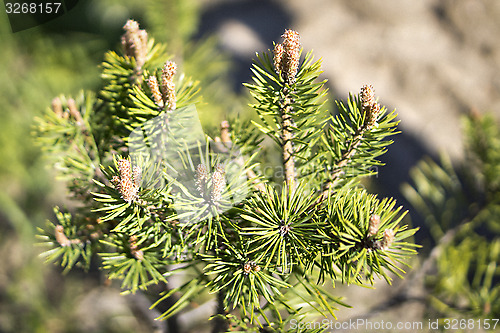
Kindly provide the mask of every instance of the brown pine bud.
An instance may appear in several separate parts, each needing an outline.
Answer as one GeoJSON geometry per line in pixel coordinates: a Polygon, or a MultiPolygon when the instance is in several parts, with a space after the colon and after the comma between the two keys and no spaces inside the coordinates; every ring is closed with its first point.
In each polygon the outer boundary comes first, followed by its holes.
{"type": "Polygon", "coordinates": [[[131,179],[122,179],[121,181],[120,188],[120,192],[122,195],[122,197],[125,201],[130,202],[134,201],[137,197],[137,188],[131,179]]]}
{"type": "Polygon", "coordinates": [[[212,202],[216,203],[217,202],[222,199],[222,194],[225,188],[226,184],[224,173],[217,170],[213,172],[212,177],[212,191],[211,195],[212,199],[212,202]]]}
{"type": "Polygon", "coordinates": [[[282,68],[284,52],[284,49],[282,44],[275,44],[275,46],[273,52],[273,60],[275,71],[277,74],[281,75],[283,68],[282,68]]]}
{"type": "Polygon", "coordinates": [[[393,229],[387,229],[384,231],[384,235],[380,245],[382,250],[387,250],[391,245],[394,239],[394,236],[395,234],[393,229]]]}
{"type": "Polygon", "coordinates": [[[98,231],[97,231],[95,232],[94,232],[90,234],[90,238],[93,240],[97,240],[102,236],[102,232],[98,231]]]}
{"type": "Polygon", "coordinates": [[[250,262],[245,263],[243,267],[243,273],[246,275],[253,271],[254,272],[259,272],[261,269],[262,268],[253,261],[248,261],[250,262]]]}
{"type": "Polygon", "coordinates": [[[142,180],[142,168],[138,166],[134,166],[133,169],[133,177],[134,185],[138,188],[139,188],[142,180]]]}
{"type": "Polygon", "coordinates": [[[147,31],[139,29],[139,25],[136,21],[132,20],[128,20],[124,26],[125,33],[122,37],[122,43],[124,51],[127,56],[135,58],[137,67],[140,68],[144,65],[146,59],[147,53],[147,31]]]}
{"type": "Polygon", "coordinates": [[[137,238],[135,235],[131,235],[129,239],[129,246],[131,253],[136,259],[140,261],[144,259],[144,254],[142,250],[138,248],[137,242],[137,238]]]}
{"type": "Polygon", "coordinates": [[[167,61],[164,65],[162,69],[162,82],[171,81],[173,81],[173,78],[176,73],[177,68],[177,64],[175,62],[171,61],[167,61]]]}
{"type": "Polygon", "coordinates": [[[365,85],[361,88],[360,99],[361,107],[361,111],[364,115],[365,119],[365,125],[367,129],[371,129],[376,124],[378,116],[380,112],[380,105],[376,101],[375,95],[374,93],[374,89],[372,85],[365,85]]]}
{"type": "Polygon", "coordinates": [[[132,170],[130,161],[127,159],[119,159],[118,164],[120,175],[120,186],[119,190],[122,195],[122,197],[125,201],[130,202],[137,198],[138,187],[134,184],[132,176],[132,170]]]}
{"type": "Polygon", "coordinates": [[[164,65],[162,69],[161,82],[161,86],[162,98],[164,103],[167,107],[168,110],[174,110],[176,107],[176,98],[175,85],[173,79],[177,69],[176,63],[171,61],[167,61],[164,65]]]}
{"type": "Polygon", "coordinates": [[[225,175],[225,168],[224,164],[218,163],[214,168],[216,172],[218,172],[222,174],[223,175],[225,175]]]}
{"type": "Polygon", "coordinates": [[[119,190],[120,188],[120,177],[116,176],[113,176],[111,180],[111,184],[117,189],[119,190]]]}
{"type": "Polygon", "coordinates": [[[140,54],[138,54],[139,59],[140,57],[140,61],[139,65],[142,67],[145,62],[147,54],[147,48],[148,36],[147,31],[143,29],[138,31],[137,36],[138,41],[140,46],[140,54]]]}
{"type": "Polygon", "coordinates": [[[206,181],[208,177],[208,172],[206,166],[203,164],[199,164],[197,167],[196,172],[196,176],[198,180],[202,180],[206,181]]]}
{"type": "Polygon", "coordinates": [[[82,125],[83,123],[83,119],[79,110],[77,109],[76,104],[74,99],[71,98],[67,100],[68,105],[69,113],[75,120],[78,125],[82,125]]]}
{"type": "Polygon", "coordinates": [[[244,264],[243,269],[244,274],[247,275],[252,271],[252,263],[250,262],[248,262],[244,264]]]}
{"type": "Polygon", "coordinates": [[[140,250],[136,250],[132,252],[133,255],[137,260],[142,261],[144,259],[144,255],[143,251],[139,249],[140,250]]]}
{"type": "Polygon", "coordinates": [[[67,237],[64,232],[64,227],[61,225],[57,225],[55,229],[55,236],[56,240],[61,246],[65,247],[70,246],[71,242],[67,237]]]}
{"type": "Polygon", "coordinates": [[[284,40],[283,45],[284,53],[282,61],[282,69],[284,76],[285,81],[289,84],[293,84],[296,80],[296,76],[298,69],[300,57],[300,48],[301,48],[299,39],[300,39],[298,32],[291,30],[286,30],[282,36],[284,40]]]}
{"type": "Polygon", "coordinates": [[[369,220],[368,237],[372,237],[372,236],[376,235],[379,229],[380,223],[381,222],[380,217],[380,216],[375,214],[371,216],[369,220]]]}
{"type": "Polygon", "coordinates": [[[167,108],[167,110],[175,110],[176,108],[176,99],[175,84],[172,82],[167,82],[162,86],[166,87],[164,89],[165,93],[163,94],[164,102],[167,108]]]}
{"type": "Polygon", "coordinates": [[[147,80],[147,82],[148,86],[151,91],[152,95],[152,97],[156,105],[162,108],[164,104],[156,76],[150,76],[147,80]]]}
{"type": "Polygon", "coordinates": [[[55,113],[58,118],[62,118],[63,114],[62,102],[61,101],[59,97],[57,97],[52,100],[52,104],[51,104],[53,112],[55,113]]]}
{"type": "Polygon", "coordinates": [[[131,164],[130,160],[126,159],[121,159],[119,160],[118,161],[118,166],[120,177],[120,178],[123,182],[123,179],[131,179],[132,177],[132,171],[131,164]]]}
{"type": "Polygon", "coordinates": [[[137,236],[135,235],[131,235],[129,238],[129,245],[130,249],[137,249],[137,236]]]}
{"type": "Polygon", "coordinates": [[[225,120],[221,122],[221,127],[220,125],[221,130],[221,134],[220,138],[223,143],[230,143],[231,141],[229,129],[229,122],[226,120],[225,120]]]}
{"type": "Polygon", "coordinates": [[[290,224],[283,224],[280,228],[280,234],[283,238],[284,237],[290,232],[291,228],[290,224]]]}
{"type": "Polygon", "coordinates": [[[203,164],[199,164],[196,169],[195,174],[196,179],[195,181],[197,188],[201,195],[205,194],[204,193],[205,185],[208,179],[208,172],[206,166],[203,164]]]}

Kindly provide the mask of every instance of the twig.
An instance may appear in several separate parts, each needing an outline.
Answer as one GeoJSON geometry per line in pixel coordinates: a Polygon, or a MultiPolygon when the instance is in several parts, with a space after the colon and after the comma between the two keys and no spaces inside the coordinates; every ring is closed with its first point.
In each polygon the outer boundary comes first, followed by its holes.
{"type": "MultiPolygon", "coordinates": [[[[229,130],[230,125],[228,121],[224,120],[221,124],[221,131],[220,138],[218,137],[215,138],[215,147],[219,153],[229,153],[229,149],[230,149],[232,145],[231,136],[229,130]]],[[[260,192],[264,192],[265,188],[264,184],[258,177],[252,169],[247,168],[246,173],[248,178],[251,179],[254,185],[260,192]]],[[[239,165],[239,166],[244,167],[245,163],[243,156],[240,155],[233,161],[239,165]]]]}
{"type": "Polygon", "coordinates": [[[282,91],[284,98],[280,101],[279,106],[281,118],[281,131],[283,164],[285,172],[285,179],[286,183],[289,188],[294,188],[296,175],[294,156],[294,150],[292,141],[293,137],[292,129],[293,121],[291,114],[293,111],[293,101],[289,87],[294,85],[296,81],[296,77],[299,65],[301,45],[299,40],[300,38],[298,32],[291,30],[285,30],[283,36],[283,43],[275,45],[273,60],[275,71],[287,84],[282,91]]]}
{"type": "MultiPolygon", "coordinates": [[[[293,109],[291,102],[287,96],[281,108],[282,130],[282,149],[283,163],[285,174],[285,179],[286,183],[289,187],[293,188],[295,184],[296,173],[295,169],[294,152],[292,140],[293,134],[291,130],[292,124],[292,120],[291,113],[293,109]]],[[[285,95],[288,95],[287,90],[285,90],[285,95]]]]}
{"type": "Polygon", "coordinates": [[[159,317],[160,313],[155,309],[150,310],[151,303],[143,293],[139,292],[140,293],[131,294],[127,295],[127,299],[130,307],[135,315],[148,323],[151,328],[153,333],[176,332],[169,329],[167,331],[167,322],[163,321],[155,320],[155,318],[159,317]]]}
{"type": "Polygon", "coordinates": [[[342,173],[342,168],[347,165],[357,151],[358,146],[361,144],[364,134],[372,129],[376,124],[381,111],[380,106],[377,102],[375,97],[374,90],[372,85],[363,85],[360,92],[359,99],[361,106],[360,110],[363,115],[364,119],[363,123],[357,131],[353,139],[351,140],[349,148],[344,153],[341,158],[337,163],[336,168],[337,169],[332,175],[332,179],[326,185],[326,189],[322,194],[319,199],[321,201],[330,193],[331,189],[335,186],[335,182],[342,173]]]}
{"type": "Polygon", "coordinates": [[[225,309],[224,304],[224,300],[225,294],[221,291],[220,290],[217,294],[217,312],[218,316],[213,319],[214,323],[212,333],[226,332],[229,327],[228,321],[222,317],[228,313],[225,309]]]}
{"type": "Polygon", "coordinates": [[[332,174],[332,179],[326,183],[325,188],[326,188],[317,199],[316,204],[321,202],[326,199],[332,190],[335,186],[336,182],[342,173],[342,168],[348,164],[352,157],[356,154],[358,146],[361,144],[361,141],[367,129],[365,126],[364,126],[359,129],[358,133],[352,140],[349,149],[344,152],[341,158],[336,165],[336,170],[332,174]]]}

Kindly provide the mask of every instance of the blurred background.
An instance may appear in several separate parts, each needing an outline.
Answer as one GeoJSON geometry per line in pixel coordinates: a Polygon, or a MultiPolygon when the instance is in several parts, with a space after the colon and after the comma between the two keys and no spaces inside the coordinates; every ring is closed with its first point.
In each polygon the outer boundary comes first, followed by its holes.
{"type": "MultiPolygon", "coordinates": [[[[324,75],[333,98],[345,99],[349,92],[358,92],[363,83],[373,84],[382,104],[398,112],[402,131],[384,159],[388,166],[381,168],[375,184],[379,193],[396,197],[408,209],[408,204],[400,192],[401,185],[409,180],[409,170],[424,156],[436,157],[444,152],[454,161],[463,158],[460,116],[472,111],[490,112],[500,120],[500,2],[495,0],[387,0],[383,1],[317,0],[177,0],[155,1],[81,0],[70,12],[52,21],[31,29],[12,33],[6,13],[0,14],[0,189],[0,332],[152,332],[146,321],[137,314],[130,298],[120,296],[117,288],[104,287],[98,273],[89,274],[76,270],[63,276],[59,267],[44,264],[35,245],[36,227],[52,216],[52,206],[65,204],[64,187],[55,180],[30,136],[33,119],[50,105],[52,98],[60,94],[75,95],[82,89],[98,90],[100,86],[99,67],[106,50],[118,50],[122,27],[128,18],[133,18],[159,42],[166,43],[169,51],[187,74],[201,81],[207,104],[199,107],[202,123],[209,131],[228,115],[237,113],[246,118],[248,96],[241,83],[250,81],[250,66],[255,53],[270,49],[286,28],[298,30],[304,50],[314,50],[316,56],[323,59],[324,75]]],[[[378,297],[388,291],[380,287],[361,296],[347,288],[341,292],[355,308],[338,314],[341,320],[361,314],[378,297]]],[[[427,232],[420,217],[412,214],[412,223],[424,228],[416,241],[425,245],[427,232]]],[[[412,309],[417,319],[423,310],[412,309]]]]}

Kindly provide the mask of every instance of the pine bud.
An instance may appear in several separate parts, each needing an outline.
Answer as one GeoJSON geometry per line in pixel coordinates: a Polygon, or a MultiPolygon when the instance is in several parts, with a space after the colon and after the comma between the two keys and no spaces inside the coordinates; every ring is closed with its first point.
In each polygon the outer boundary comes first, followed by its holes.
{"type": "Polygon", "coordinates": [[[132,253],[137,260],[142,261],[144,259],[144,255],[143,251],[139,249],[140,250],[136,250],[132,253]]]}
{"type": "Polygon", "coordinates": [[[74,99],[70,98],[67,102],[70,115],[75,119],[77,124],[80,125],[84,124],[83,123],[83,119],[79,110],[77,109],[76,104],[74,99]]]}
{"type": "Polygon", "coordinates": [[[134,166],[133,169],[133,177],[134,185],[138,188],[139,188],[142,180],[142,168],[138,166],[134,166]]]}
{"type": "Polygon", "coordinates": [[[204,193],[205,185],[208,179],[208,172],[206,166],[203,164],[199,164],[196,169],[195,174],[196,179],[195,181],[197,188],[201,195],[205,194],[204,193]]]}
{"type": "Polygon", "coordinates": [[[224,175],[225,175],[225,169],[224,164],[222,164],[218,163],[214,168],[216,172],[218,172],[224,175]]]}
{"type": "Polygon", "coordinates": [[[364,115],[365,119],[365,125],[367,129],[371,129],[376,123],[378,116],[380,112],[380,105],[376,102],[373,85],[364,85],[361,89],[360,99],[361,105],[361,110],[364,115]]]}
{"type": "Polygon", "coordinates": [[[243,269],[244,274],[247,275],[252,271],[252,263],[250,262],[248,262],[244,264],[243,269]]]}
{"type": "Polygon", "coordinates": [[[153,99],[155,103],[155,104],[161,108],[165,105],[164,104],[160,91],[158,83],[157,78],[156,76],[150,76],[147,80],[147,84],[149,88],[151,91],[153,99]]]}
{"type": "Polygon", "coordinates": [[[175,84],[172,82],[167,82],[164,84],[165,90],[165,92],[163,96],[164,98],[164,102],[167,106],[167,110],[175,110],[176,106],[176,99],[175,84]]]}
{"type": "Polygon", "coordinates": [[[224,191],[226,184],[224,173],[217,170],[213,172],[212,177],[212,202],[216,203],[217,202],[222,198],[222,192],[224,191]]]}
{"type": "Polygon", "coordinates": [[[129,246],[131,254],[138,260],[140,261],[144,259],[144,254],[142,250],[138,248],[137,242],[137,238],[135,235],[131,235],[129,239],[129,246]]]}
{"type": "Polygon", "coordinates": [[[229,122],[226,120],[225,120],[221,122],[221,127],[220,125],[221,131],[221,141],[224,143],[230,143],[231,141],[229,130],[229,122]]]}
{"type": "Polygon", "coordinates": [[[167,61],[164,65],[162,69],[162,82],[168,81],[172,81],[177,69],[177,65],[175,62],[171,61],[167,61]]]}
{"type": "Polygon", "coordinates": [[[137,198],[137,189],[135,185],[132,181],[131,179],[122,179],[121,181],[120,188],[120,192],[122,195],[122,197],[125,201],[130,202],[137,198]]]}
{"type": "Polygon", "coordinates": [[[284,53],[282,61],[282,73],[283,71],[285,81],[289,84],[293,84],[296,80],[296,76],[298,69],[300,57],[300,47],[299,36],[298,32],[291,30],[286,30],[282,36],[284,38],[283,45],[284,53]]]}
{"type": "Polygon", "coordinates": [[[162,68],[161,85],[162,96],[164,104],[166,105],[168,110],[174,110],[176,107],[176,100],[175,85],[173,81],[173,78],[175,74],[177,69],[177,65],[171,61],[167,61],[162,68]]]}
{"type": "Polygon", "coordinates": [[[119,190],[120,188],[120,177],[118,176],[113,176],[111,180],[112,185],[117,189],[119,190]]]}
{"type": "Polygon", "coordinates": [[[120,159],[118,162],[118,166],[120,177],[120,178],[123,182],[124,179],[131,179],[132,177],[132,171],[131,164],[130,160],[126,159],[120,159]]]}
{"type": "Polygon", "coordinates": [[[372,237],[372,236],[376,235],[379,229],[380,223],[381,222],[380,217],[380,216],[375,214],[371,216],[369,220],[368,237],[372,237]]]}
{"type": "Polygon", "coordinates": [[[291,229],[291,228],[290,224],[283,224],[280,228],[280,234],[283,238],[284,237],[288,234],[291,229]]]}
{"type": "Polygon", "coordinates": [[[130,57],[134,57],[136,61],[137,67],[140,68],[144,65],[146,59],[147,51],[147,31],[139,29],[139,25],[136,21],[132,20],[128,20],[124,26],[125,33],[122,37],[122,44],[126,55],[130,57]]]}
{"type": "Polygon", "coordinates": [[[243,267],[243,273],[246,275],[253,271],[254,272],[259,272],[261,269],[262,268],[253,261],[248,261],[250,262],[245,263],[243,267]]]}
{"type": "Polygon", "coordinates": [[[284,54],[284,49],[282,44],[276,44],[273,51],[273,57],[274,67],[277,74],[281,75],[282,71],[283,58],[284,54]]]}
{"type": "Polygon", "coordinates": [[[52,100],[52,104],[51,104],[53,112],[55,113],[58,118],[62,118],[63,114],[62,102],[61,101],[59,97],[57,97],[52,100]]]}
{"type": "Polygon", "coordinates": [[[387,250],[391,245],[394,239],[394,236],[395,234],[393,229],[387,229],[384,231],[384,235],[383,238],[381,242],[381,249],[383,250],[387,250]]]}
{"type": "Polygon", "coordinates": [[[55,229],[55,236],[56,240],[61,246],[65,247],[70,246],[71,242],[66,236],[64,232],[64,227],[61,225],[57,225],[55,229]]]}
{"type": "Polygon", "coordinates": [[[133,235],[132,234],[129,238],[129,246],[131,250],[136,250],[137,248],[137,236],[133,235]]]}
{"type": "Polygon", "coordinates": [[[136,199],[137,197],[138,188],[133,181],[132,174],[131,162],[127,159],[122,159],[118,161],[118,165],[120,174],[120,186],[119,190],[122,195],[122,197],[125,201],[130,202],[136,199]]]}

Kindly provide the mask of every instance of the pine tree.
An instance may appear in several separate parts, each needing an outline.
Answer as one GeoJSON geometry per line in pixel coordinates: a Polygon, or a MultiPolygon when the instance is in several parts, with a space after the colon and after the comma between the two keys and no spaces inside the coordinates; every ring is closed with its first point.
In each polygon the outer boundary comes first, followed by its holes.
{"type": "Polygon", "coordinates": [[[392,142],[387,138],[397,133],[396,115],[378,103],[372,86],[364,85],[358,94],[351,94],[346,103],[337,100],[337,112],[324,110],[327,92],[321,80],[321,61],[314,61],[311,51],[303,57],[298,33],[287,29],[272,51],[258,54],[252,68],[253,82],[246,85],[255,101],[251,106],[261,120],[249,122],[238,119],[222,122],[219,136],[211,137],[204,133],[197,116],[196,105],[200,100],[198,83],[181,72],[165,51],[165,46],[158,44],[131,19],[124,27],[121,53],[107,52],[102,68],[103,88],[96,93],[84,92],[75,98],[57,97],[37,124],[38,140],[68,186],[68,192],[78,205],[70,211],[55,207],[57,222],[49,222],[39,237],[50,248],[45,254],[48,261],[59,262],[67,271],[76,265],[87,267],[95,259],[110,279],[119,279],[125,292],[136,292],[179,275],[184,282],[170,288],[159,297],[156,305],[176,294],[177,300],[159,319],[169,318],[207,294],[215,294],[218,304],[213,320],[215,332],[239,329],[251,332],[265,327],[269,331],[286,331],[293,319],[299,322],[319,316],[335,315],[335,308],[348,305],[331,291],[336,283],[371,285],[380,277],[391,283],[393,275],[401,277],[417,246],[407,240],[417,231],[400,223],[407,212],[391,198],[379,198],[362,187],[360,181],[382,164],[378,159],[392,142]],[[270,138],[280,153],[281,162],[270,175],[264,167],[263,139],[270,138]]]}

